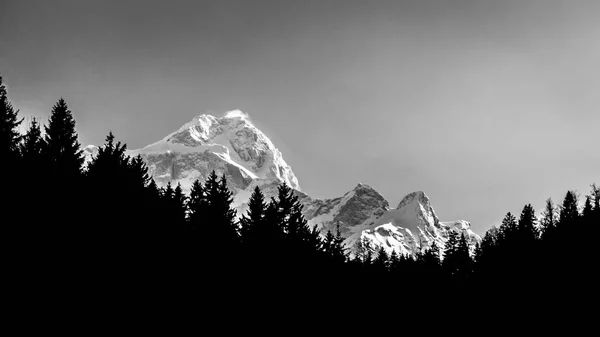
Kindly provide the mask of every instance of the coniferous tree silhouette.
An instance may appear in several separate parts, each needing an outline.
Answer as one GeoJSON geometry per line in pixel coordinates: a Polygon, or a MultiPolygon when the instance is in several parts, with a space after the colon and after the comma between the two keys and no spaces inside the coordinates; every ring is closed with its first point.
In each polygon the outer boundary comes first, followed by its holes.
{"type": "Polygon", "coordinates": [[[117,256],[124,254],[123,249],[135,245],[131,238],[137,231],[133,226],[134,214],[125,207],[131,200],[128,185],[131,181],[129,172],[129,158],[125,154],[126,146],[120,142],[115,142],[114,134],[110,131],[105,140],[105,144],[98,149],[98,155],[89,163],[85,173],[87,182],[93,192],[88,195],[92,205],[104,205],[103,210],[99,212],[91,219],[92,225],[87,227],[90,231],[89,238],[95,242],[96,253],[100,255],[107,254],[113,254],[117,256]],[[102,247],[104,242],[110,242],[113,248],[106,252],[102,247]]]}
{"type": "Polygon", "coordinates": [[[472,261],[469,248],[468,241],[466,237],[464,232],[461,234],[456,252],[456,256],[458,271],[462,279],[462,282],[464,282],[471,276],[472,270],[472,261]]]}
{"type": "Polygon", "coordinates": [[[187,210],[186,206],[187,202],[187,198],[183,192],[182,188],[179,182],[174,190],[172,202],[173,214],[172,220],[175,227],[175,231],[181,235],[187,232],[186,229],[186,216],[187,210]]]}
{"type": "Polygon", "coordinates": [[[394,279],[397,273],[400,266],[400,258],[397,253],[396,250],[392,250],[392,253],[390,254],[389,261],[389,268],[392,280],[393,279],[394,279]]]}
{"type": "Polygon", "coordinates": [[[499,240],[503,242],[508,242],[512,244],[516,239],[518,235],[518,225],[516,219],[512,213],[508,212],[503,219],[499,229],[499,240]]]}
{"type": "Polygon", "coordinates": [[[46,171],[47,167],[42,154],[44,149],[45,143],[42,137],[39,123],[34,117],[19,146],[21,155],[20,172],[27,179],[23,179],[19,194],[29,191],[36,191],[32,194],[36,198],[28,197],[27,202],[22,205],[18,206],[18,210],[14,208],[9,208],[17,213],[26,214],[26,220],[22,218],[21,222],[27,223],[27,225],[21,225],[19,230],[25,230],[27,229],[37,231],[39,226],[45,222],[47,213],[40,209],[40,200],[44,200],[47,183],[46,178],[40,173],[46,171]],[[39,210],[35,212],[26,212],[33,208],[39,210]]]}
{"type": "Polygon", "coordinates": [[[380,247],[376,256],[373,262],[373,269],[375,272],[383,274],[383,273],[387,272],[388,268],[388,265],[389,257],[383,246],[380,246],[380,247]]]}
{"type": "MultiPolygon", "coordinates": [[[[11,162],[16,163],[19,157],[19,144],[21,140],[21,136],[18,130],[20,124],[22,123],[23,119],[18,119],[19,110],[15,110],[12,105],[7,96],[7,90],[6,85],[3,84],[1,74],[0,76],[0,157],[3,162],[11,162]]],[[[5,165],[0,165],[1,166],[7,166],[5,165]]]]}
{"type": "Polygon", "coordinates": [[[203,242],[206,256],[210,256],[220,252],[221,260],[214,263],[223,263],[218,267],[224,267],[226,263],[232,259],[237,251],[239,240],[235,218],[236,212],[231,208],[232,198],[232,193],[228,190],[226,178],[223,174],[220,180],[213,169],[206,182],[204,188],[207,204],[205,215],[205,226],[201,230],[206,238],[203,242]]]}
{"type": "Polygon", "coordinates": [[[285,236],[284,254],[287,261],[282,263],[285,265],[286,271],[306,276],[311,272],[316,270],[317,257],[321,247],[321,242],[319,234],[316,230],[312,231],[302,213],[302,205],[290,187],[284,182],[278,186],[278,198],[275,205],[277,212],[276,220],[279,224],[285,236]]]}
{"type": "Polygon", "coordinates": [[[254,243],[261,238],[265,225],[266,227],[265,221],[267,206],[264,195],[258,186],[256,186],[249,200],[247,214],[243,215],[240,221],[240,231],[242,239],[246,243],[254,243]]]}
{"type": "Polygon", "coordinates": [[[562,206],[560,210],[559,221],[559,227],[563,230],[567,228],[576,224],[579,217],[578,204],[578,200],[577,196],[574,191],[568,191],[563,201],[562,206]]]}
{"type": "Polygon", "coordinates": [[[81,223],[85,217],[85,198],[81,198],[87,192],[82,181],[82,167],[84,159],[75,128],[75,121],[65,101],[61,98],[53,107],[48,124],[45,128],[44,140],[46,144],[43,155],[44,161],[48,163],[46,191],[47,195],[43,196],[49,201],[42,207],[49,220],[54,225],[43,229],[46,235],[52,235],[61,249],[56,252],[62,254],[65,260],[77,256],[71,252],[72,248],[80,244],[75,239],[81,229],[81,223]]]}
{"type": "Polygon", "coordinates": [[[23,137],[23,141],[20,145],[20,152],[26,166],[35,165],[41,163],[41,156],[44,150],[45,145],[45,141],[42,137],[40,125],[34,116],[26,133],[23,137]]]}
{"type": "Polygon", "coordinates": [[[591,196],[587,195],[585,200],[584,207],[581,214],[583,218],[587,219],[593,215],[593,208],[592,203],[591,196]]]}
{"type": "Polygon", "coordinates": [[[342,237],[339,224],[337,224],[335,234],[332,233],[331,230],[328,230],[324,240],[323,241],[324,250],[330,257],[332,261],[335,265],[339,266],[343,264],[347,261],[348,256],[347,255],[346,248],[344,244],[345,239],[342,237]]]}
{"type": "Polygon", "coordinates": [[[425,252],[423,256],[423,260],[426,271],[433,272],[438,272],[440,265],[440,250],[438,246],[434,240],[431,245],[425,252]]]}
{"type": "Polygon", "coordinates": [[[458,233],[453,230],[449,230],[448,237],[444,245],[444,258],[442,264],[448,275],[452,276],[456,274],[458,270],[458,263],[457,259],[459,240],[458,233]]]}
{"type": "Polygon", "coordinates": [[[72,113],[64,99],[60,98],[58,102],[53,106],[48,126],[45,126],[45,132],[46,152],[51,161],[52,173],[66,179],[75,179],[80,176],[84,159],[75,126],[75,121],[73,118],[72,113]]]}
{"type": "MultiPolygon", "coordinates": [[[[204,223],[208,205],[208,202],[206,198],[206,194],[204,190],[204,186],[198,179],[193,183],[187,203],[188,214],[188,218],[189,226],[197,232],[199,232],[203,229],[206,224],[204,223]]],[[[198,236],[198,233],[194,234],[198,236]]]]}
{"type": "Polygon", "coordinates": [[[558,220],[557,217],[557,211],[555,206],[551,198],[546,199],[545,209],[543,213],[542,212],[542,217],[540,221],[541,237],[542,239],[546,240],[550,238],[558,220]]]}
{"type": "Polygon", "coordinates": [[[525,245],[532,245],[535,240],[537,239],[538,235],[535,225],[537,221],[533,207],[529,204],[523,208],[518,224],[518,234],[519,240],[523,241],[525,245]]]}
{"type": "MultiPolygon", "coordinates": [[[[19,148],[19,144],[21,140],[21,136],[19,132],[19,127],[23,120],[18,118],[19,110],[15,110],[12,105],[7,96],[7,89],[0,74],[0,177],[2,177],[2,186],[0,192],[2,203],[2,211],[0,215],[0,228],[3,246],[8,248],[9,251],[18,251],[15,249],[23,249],[23,253],[27,253],[28,249],[21,248],[30,246],[25,243],[32,240],[27,237],[27,231],[22,219],[26,215],[30,214],[30,208],[31,192],[30,188],[35,188],[34,186],[28,187],[19,186],[19,179],[15,179],[22,171],[23,166],[20,159],[19,148]],[[15,246],[14,250],[11,246],[15,246]]],[[[32,224],[38,224],[39,216],[35,219],[30,219],[32,224]]]]}

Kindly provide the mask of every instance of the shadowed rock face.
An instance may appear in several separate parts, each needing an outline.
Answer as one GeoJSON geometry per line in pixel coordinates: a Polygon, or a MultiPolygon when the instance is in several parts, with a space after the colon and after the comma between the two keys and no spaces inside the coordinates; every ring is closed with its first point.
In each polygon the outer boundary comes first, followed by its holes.
{"type": "Polygon", "coordinates": [[[163,186],[170,182],[181,183],[183,189],[187,194],[195,180],[205,181],[213,170],[220,176],[224,175],[227,179],[228,187],[234,192],[246,189],[252,180],[251,177],[238,167],[225,161],[213,152],[205,151],[206,152],[186,153],[168,153],[141,155],[148,165],[150,175],[152,175],[159,186],[163,186]]]}
{"type": "Polygon", "coordinates": [[[354,190],[354,194],[340,209],[338,215],[334,218],[334,222],[340,222],[348,226],[355,226],[361,224],[373,214],[380,215],[388,208],[389,204],[377,191],[365,185],[360,185],[354,190]]]}

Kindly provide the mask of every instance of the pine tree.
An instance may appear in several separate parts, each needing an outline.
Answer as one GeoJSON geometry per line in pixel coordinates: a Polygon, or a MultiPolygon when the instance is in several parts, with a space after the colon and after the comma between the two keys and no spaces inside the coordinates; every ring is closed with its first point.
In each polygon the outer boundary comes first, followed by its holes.
{"type": "Polygon", "coordinates": [[[578,203],[576,194],[572,191],[568,191],[563,202],[560,212],[559,221],[562,224],[560,225],[574,223],[579,218],[578,203]]]}
{"type": "Polygon", "coordinates": [[[178,183],[174,191],[173,196],[172,202],[173,212],[173,221],[177,232],[182,232],[185,230],[187,207],[186,209],[187,198],[183,192],[182,188],[180,183],[178,183]]]}
{"type": "Polygon", "coordinates": [[[582,217],[585,219],[590,219],[593,215],[593,210],[591,196],[587,195],[586,198],[583,210],[582,211],[582,217]]]}
{"type": "Polygon", "coordinates": [[[208,210],[208,203],[203,184],[199,180],[195,180],[193,184],[190,192],[190,196],[187,203],[188,213],[188,220],[190,227],[196,231],[196,233],[201,232],[204,227],[208,210]]]}
{"type": "Polygon", "coordinates": [[[433,241],[431,245],[425,252],[423,258],[425,264],[427,268],[433,269],[438,267],[440,264],[440,250],[435,241],[433,241]]]}
{"type": "Polygon", "coordinates": [[[517,235],[518,226],[516,218],[512,214],[511,212],[508,212],[503,219],[499,229],[499,241],[512,241],[516,239],[517,235]]]}
{"type": "Polygon", "coordinates": [[[23,141],[20,145],[20,151],[23,158],[25,162],[29,165],[33,163],[39,163],[41,160],[41,156],[45,146],[44,138],[43,140],[41,133],[40,125],[35,117],[34,117],[26,133],[23,138],[23,141]]]}
{"type": "Polygon", "coordinates": [[[456,257],[458,269],[459,273],[468,278],[472,271],[472,260],[470,254],[468,242],[464,232],[461,235],[457,249],[456,253],[456,257]]]}
{"type": "Polygon", "coordinates": [[[546,199],[545,211],[542,214],[542,218],[540,221],[541,236],[544,240],[552,236],[551,234],[555,227],[557,222],[556,208],[551,198],[546,199]]]}
{"type": "Polygon", "coordinates": [[[537,220],[535,216],[535,212],[530,203],[523,208],[518,224],[518,236],[520,240],[530,243],[534,241],[538,236],[535,224],[537,220]]]}
{"type": "Polygon", "coordinates": [[[3,163],[8,163],[13,162],[19,158],[19,144],[21,140],[21,136],[18,129],[23,120],[22,117],[19,121],[18,116],[19,110],[15,110],[12,105],[7,96],[7,89],[2,81],[2,77],[0,74],[0,158],[3,163]]]}
{"type": "Polygon", "coordinates": [[[242,239],[247,242],[252,241],[259,237],[261,230],[263,230],[265,220],[267,205],[266,206],[264,195],[258,186],[256,186],[249,200],[247,214],[242,216],[240,220],[240,231],[242,239]]]}
{"type": "Polygon", "coordinates": [[[383,246],[380,246],[380,248],[374,261],[373,262],[373,266],[375,271],[378,272],[386,272],[388,267],[388,263],[389,257],[383,246]]]}
{"type": "Polygon", "coordinates": [[[346,263],[348,257],[346,251],[344,243],[345,239],[342,237],[339,224],[336,227],[336,231],[331,250],[333,255],[334,261],[340,264],[346,263]]]}
{"type": "Polygon", "coordinates": [[[84,158],[75,128],[75,121],[64,99],[60,98],[58,102],[53,107],[48,126],[45,127],[45,133],[46,151],[48,156],[52,163],[52,170],[53,174],[63,177],[75,178],[79,176],[82,170],[84,158]]]}
{"type": "MultiPolygon", "coordinates": [[[[238,238],[237,225],[235,219],[235,210],[230,207],[233,200],[232,195],[227,186],[227,182],[224,174],[219,181],[214,169],[205,184],[204,188],[208,205],[206,215],[206,231],[212,233],[213,237],[223,242],[225,246],[233,246],[238,244],[238,238]]],[[[218,247],[211,247],[215,249],[218,247]]]]}
{"type": "Polygon", "coordinates": [[[130,176],[128,180],[130,185],[135,189],[142,190],[149,186],[152,179],[149,174],[148,168],[143,159],[140,155],[129,159],[129,168],[130,176]]]}
{"type": "Polygon", "coordinates": [[[444,260],[446,265],[452,264],[453,263],[453,259],[457,249],[459,240],[457,232],[453,230],[449,230],[448,236],[447,240],[444,245],[444,260]]]}
{"type": "Polygon", "coordinates": [[[355,243],[353,248],[354,252],[355,258],[359,260],[364,264],[370,264],[373,253],[373,248],[369,240],[364,237],[360,237],[355,243]]]}
{"type": "Polygon", "coordinates": [[[389,262],[389,267],[390,273],[395,274],[396,274],[399,272],[400,262],[400,258],[394,249],[390,255],[389,262]]]}
{"type": "Polygon", "coordinates": [[[278,198],[276,204],[278,211],[278,221],[284,233],[289,237],[293,237],[297,235],[299,229],[296,222],[291,223],[292,227],[290,229],[290,218],[292,214],[292,209],[297,199],[293,194],[290,187],[284,182],[278,186],[278,198]]]}
{"type": "Polygon", "coordinates": [[[136,205],[131,205],[131,193],[128,187],[131,178],[128,173],[129,159],[125,154],[126,146],[115,140],[114,134],[110,131],[105,140],[104,145],[99,148],[97,156],[89,163],[85,175],[90,192],[89,198],[92,204],[99,204],[110,205],[91,220],[95,225],[94,231],[98,233],[98,241],[113,240],[131,235],[135,230],[131,228],[133,221],[133,213],[127,210],[132,208],[137,209],[136,205]],[[131,208],[125,208],[121,206],[126,204],[131,208]]]}

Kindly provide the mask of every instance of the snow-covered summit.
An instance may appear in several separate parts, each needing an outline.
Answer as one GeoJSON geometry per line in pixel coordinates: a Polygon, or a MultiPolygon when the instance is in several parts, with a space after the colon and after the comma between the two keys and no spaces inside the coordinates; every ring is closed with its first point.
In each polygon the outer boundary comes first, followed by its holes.
{"type": "MultiPolygon", "coordinates": [[[[382,246],[389,252],[393,251],[404,254],[411,254],[428,247],[434,242],[443,245],[450,230],[466,234],[472,247],[480,240],[479,236],[471,231],[469,222],[462,220],[441,223],[427,195],[421,191],[412,192],[405,196],[395,209],[390,209],[388,201],[369,184],[359,183],[340,197],[329,199],[315,199],[300,191],[298,180],[280,152],[269,138],[253,124],[248,114],[237,109],[218,117],[207,114],[198,115],[160,140],[140,149],[126,151],[131,156],[141,155],[148,166],[150,174],[159,186],[164,186],[169,182],[174,185],[180,183],[184,191],[188,193],[196,178],[203,182],[214,169],[219,176],[224,175],[233,194],[238,217],[244,213],[253,190],[257,185],[261,188],[267,200],[277,195],[277,186],[285,182],[293,189],[304,207],[303,213],[310,226],[316,226],[324,232],[338,229],[346,239],[346,244],[350,249],[358,240],[366,242],[374,248],[382,246]]],[[[82,149],[88,163],[98,152],[98,147],[91,145],[82,149]]]]}
{"type": "Polygon", "coordinates": [[[238,191],[245,189],[251,181],[257,179],[281,183],[285,182],[294,189],[301,190],[298,181],[291,168],[285,161],[281,153],[267,136],[252,124],[248,115],[239,110],[233,110],[220,117],[207,114],[198,115],[162,139],[141,149],[128,151],[128,154],[134,156],[140,154],[147,162],[150,172],[160,186],[170,182],[174,184],[181,183],[184,190],[189,190],[196,179],[204,180],[213,169],[220,175],[225,174],[232,189],[238,191]]]}
{"type": "Polygon", "coordinates": [[[352,247],[359,239],[375,248],[382,246],[390,253],[394,251],[400,254],[413,254],[420,250],[428,248],[435,242],[439,247],[443,247],[451,230],[465,235],[472,249],[482,239],[470,229],[469,221],[460,220],[448,222],[440,222],[431,204],[429,197],[423,191],[416,191],[405,196],[395,209],[389,209],[371,222],[356,227],[346,241],[352,247]]]}

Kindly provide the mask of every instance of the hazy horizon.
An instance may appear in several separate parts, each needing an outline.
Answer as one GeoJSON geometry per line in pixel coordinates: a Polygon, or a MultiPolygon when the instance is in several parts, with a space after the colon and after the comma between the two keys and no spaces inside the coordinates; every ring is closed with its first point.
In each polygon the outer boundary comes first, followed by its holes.
{"type": "Polygon", "coordinates": [[[176,1],[152,3],[147,1],[7,1],[0,2],[0,71],[8,88],[9,99],[23,116],[37,116],[46,122],[53,104],[63,96],[73,112],[82,145],[101,145],[110,129],[133,150],[155,142],[201,113],[220,115],[235,108],[248,113],[254,124],[271,138],[295,173],[304,192],[315,198],[337,198],[361,182],[373,186],[395,207],[406,194],[419,190],[426,192],[441,221],[464,219],[471,222],[475,232],[482,234],[509,211],[518,216],[524,204],[531,203],[539,214],[547,197],[559,204],[569,188],[580,192],[582,199],[593,182],[600,183],[600,152],[598,148],[600,93],[600,3],[592,1],[252,1],[176,1]]]}

